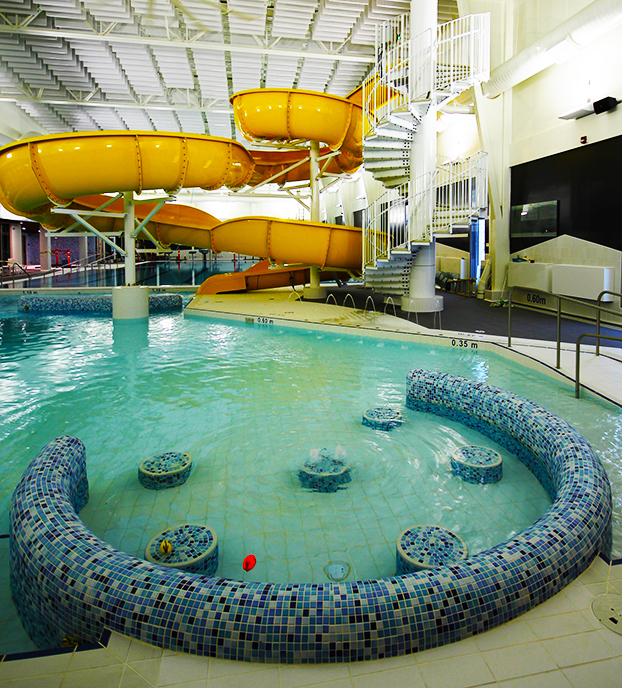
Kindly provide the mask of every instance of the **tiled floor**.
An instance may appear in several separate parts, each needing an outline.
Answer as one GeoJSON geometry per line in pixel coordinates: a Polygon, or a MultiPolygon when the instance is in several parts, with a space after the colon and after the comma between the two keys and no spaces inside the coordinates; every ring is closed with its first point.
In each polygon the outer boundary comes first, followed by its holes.
{"type": "MultiPolygon", "coordinates": [[[[466,688],[472,686],[499,686],[507,688],[614,688],[622,687],[622,636],[602,626],[591,610],[592,601],[600,594],[622,594],[622,566],[611,567],[598,558],[582,576],[550,600],[510,623],[479,636],[448,646],[405,657],[361,663],[315,666],[260,665],[194,657],[163,651],[114,634],[105,648],[13,661],[6,660],[0,664],[0,687],[72,688],[79,687],[147,688],[157,686],[185,686],[189,688],[236,688],[248,685],[257,688],[300,688],[304,686],[322,686],[328,688],[386,688],[390,686],[409,688],[466,688]]],[[[582,380],[594,390],[622,403],[622,366],[606,357],[596,358],[592,352],[584,354],[582,380]]],[[[542,342],[515,341],[514,350],[554,366],[555,349],[542,342]]],[[[570,377],[574,377],[574,353],[568,348],[562,357],[562,369],[570,377]]],[[[383,316],[382,328],[390,325],[383,316]]]]}

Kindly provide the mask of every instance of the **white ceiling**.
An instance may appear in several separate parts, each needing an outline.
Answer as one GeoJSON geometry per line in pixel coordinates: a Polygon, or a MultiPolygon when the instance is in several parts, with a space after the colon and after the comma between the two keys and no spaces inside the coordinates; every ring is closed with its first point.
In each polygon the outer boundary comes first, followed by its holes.
{"type": "MultiPolygon", "coordinates": [[[[85,130],[124,129],[178,131],[242,138],[234,129],[229,97],[237,91],[261,87],[305,89],[345,95],[358,86],[373,62],[375,25],[387,19],[409,11],[409,0],[195,0],[0,0],[0,100],[15,103],[51,133],[85,130]]],[[[457,17],[456,0],[439,0],[439,23],[457,17]]]]}

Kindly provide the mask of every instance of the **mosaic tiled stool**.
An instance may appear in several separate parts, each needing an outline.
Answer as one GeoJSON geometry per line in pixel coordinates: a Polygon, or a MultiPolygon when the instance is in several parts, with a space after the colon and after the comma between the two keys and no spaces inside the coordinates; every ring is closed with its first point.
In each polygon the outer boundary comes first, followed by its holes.
{"type": "Polygon", "coordinates": [[[375,407],[366,410],[363,414],[362,420],[362,424],[375,429],[386,430],[391,430],[401,425],[404,420],[400,410],[390,407],[375,407]]]}
{"type": "Polygon", "coordinates": [[[419,525],[408,529],[401,533],[397,540],[396,555],[396,567],[397,575],[409,573],[454,563],[467,558],[468,550],[466,543],[453,532],[435,525],[419,525]]]}
{"type": "Polygon", "coordinates": [[[188,454],[177,452],[168,452],[150,457],[142,462],[138,469],[138,478],[141,484],[148,489],[159,490],[181,485],[187,481],[191,471],[191,459],[188,454]]]}
{"type": "Polygon", "coordinates": [[[334,457],[328,450],[324,449],[320,451],[317,459],[310,459],[306,461],[298,472],[298,476],[303,487],[310,488],[317,492],[321,492],[330,493],[335,492],[343,485],[351,481],[350,468],[348,464],[341,459],[334,457]]]}
{"type": "Polygon", "coordinates": [[[466,482],[471,483],[489,484],[499,482],[502,477],[502,458],[499,453],[489,448],[481,446],[466,446],[458,448],[454,451],[451,457],[451,465],[453,473],[466,482]]]}
{"type": "Polygon", "coordinates": [[[167,529],[156,536],[150,541],[145,550],[145,558],[150,562],[199,574],[214,575],[218,565],[218,546],[216,532],[207,526],[190,524],[184,524],[167,529]],[[169,552],[159,546],[163,540],[169,541],[172,546],[169,552]]]}

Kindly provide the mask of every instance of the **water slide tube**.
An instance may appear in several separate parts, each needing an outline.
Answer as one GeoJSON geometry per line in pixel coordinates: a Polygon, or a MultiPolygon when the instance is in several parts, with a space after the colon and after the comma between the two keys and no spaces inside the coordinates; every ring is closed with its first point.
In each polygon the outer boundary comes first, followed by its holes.
{"type": "MultiPolygon", "coordinates": [[[[172,194],[183,188],[217,189],[224,186],[233,189],[260,183],[305,157],[306,151],[249,151],[234,140],[191,134],[153,132],[105,131],[61,134],[21,140],[0,148],[0,202],[12,213],[32,219],[53,230],[63,228],[74,222],[74,218],[51,213],[54,206],[95,209],[108,198],[96,196],[103,193],[160,189],[172,194]]],[[[242,218],[221,223],[208,213],[187,206],[169,204],[159,210],[146,228],[165,245],[179,244],[254,255],[280,262],[311,264],[345,270],[361,270],[361,233],[359,228],[267,218],[242,218]]],[[[345,99],[320,93],[278,90],[243,91],[232,98],[238,122],[250,139],[263,141],[322,140],[332,150],[341,150],[328,164],[331,171],[353,171],[361,164],[361,108],[345,99]]],[[[119,231],[121,220],[93,217],[88,221],[101,231],[119,231]]],[[[308,162],[277,179],[279,183],[308,179],[308,162]]],[[[143,219],[154,206],[136,205],[136,216],[143,219]]],[[[121,210],[119,201],[107,208],[112,212],[121,210]]]]}

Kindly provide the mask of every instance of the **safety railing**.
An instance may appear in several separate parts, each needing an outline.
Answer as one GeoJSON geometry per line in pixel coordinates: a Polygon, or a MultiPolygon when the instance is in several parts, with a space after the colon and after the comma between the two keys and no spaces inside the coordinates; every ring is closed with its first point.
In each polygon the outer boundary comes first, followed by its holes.
{"type": "Polygon", "coordinates": [[[30,283],[31,276],[25,268],[18,263],[14,262],[5,266],[0,269],[0,285],[4,284],[5,280],[10,280],[14,287],[16,279],[26,279],[30,283]]]}
{"type": "Polygon", "coordinates": [[[589,333],[582,333],[577,339],[576,343],[575,366],[575,397],[580,399],[580,391],[581,387],[580,380],[580,346],[584,338],[589,337],[597,338],[597,349],[599,349],[600,341],[601,339],[622,342],[622,337],[616,337],[608,335],[589,333]]]}
{"type": "MultiPolygon", "coordinates": [[[[601,309],[602,300],[605,295],[609,295],[618,297],[622,298],[622,293],[615,292],[610,290],[604,290],[597,296],[597,306],[598,308],[596,320],[596,332],[600,337],[601,319],[601,314],[602,310],[609,310],[607,309],[601,309]]],[[[597,340],[596,349],[596,356],[600,355],[600,340],[597,340]]]]}
{"type": "Polygon", "coordinates": [[[408,109],[410,100],[409,83],[410,47],[410,16],[406,14],[376,25],[376,66],[374,72],[363,84],[363,99],[365,130],[365,137],[375,132],[375,123],[387,118],[390,113],[399,109],[408,109]]]}
{"type": "Polygon", "coordinates": [[[412,38],[411,53],[411,101],[425,101],[431,98],[434,105],[438,105],[447,100],[451,99],[474,84],[489,80],[490,73],[490,15],[487,13],[464,16],[450,22],[438,25],[435,37],[430,30],[412,38]]]}
{"type": "Polygon", "coordinates": [[[366,212],[363,253],[364,267],[375,266],[378,260],[389,258],[394,250],[410,250],[412,243],[430,241],[432,231],[449,233],[454,225],[469,224],[473,217],[483,217],[487,214],[488,164],[487,153],[480,151],[464,159],[444,162],[435,172],[414,179],[409,183],[391,189],[370,204],[366,212]]]}
{"type": "MultiPolygon", "coordinates": [[[[541,290],[529,287],[529,292],[553,297],[557,299],[556,318],[556,369],[561,369],[561,324],[562,312],[562,305],[564,301],[581,305],[596,311],[595,321],[596,325],[596,333],[583,333],[577,338],[576,347],[575,388],[575,395],[578,399],[580,387],[580,344],[585,337],[594,337],[597,341],[595,355],[600,355],[600,340],[622,341],[622,337],[601,334],[601,312],[611,313],[610,309],[601,306],[602,299],[606,294],[622,298],[622,293],[605,290],[600,293],[597,298],[597,305],[578,299],[553,293],[545,290],[541,290]]],[[[516,289],[526,289],[519,286],[514,286],[509,289],[508,304],[508,348],[512,347],[512,316],[513,294],[516,289]]],[[[622,325],[613,325],[608,325],[622,330],[622,325]]]]}
{"type": "Polygon", "coordinates": [[[363,263],[364,267],[376,266],[378,260],[389,258],[392,251],[400,247],[406,248],[408,237],[409,183],[389,190],[369,205],[366,211],[363,248],[363,263]]]}
{"type": "Polygon", "coordinates": [[[365,136],[373,135],[376,123],[384,120],[394,111],[411,109],[421,115],[430,102],[436,105],[454,97],[474,84],[489,80],[490,73],[490,15],[486,13],[470,15],[439,25],[436,31],[428,30],[411,38],[409,14],[396,17],[376,26],[375,46],[376,50],[376,68],[363,85],[363,97],[365,136]]]}
{"type": "Polygon", "coordinates": [[[454,225],[469,224],[474,216],[485,217],[487,213],[488,197],[488,154],[482,150],[464,159],[456,160],[445,160],[437,167],[436,180],[436,193],[434,211],[433,229],[435,233],[450,232],[454,225]]]}

